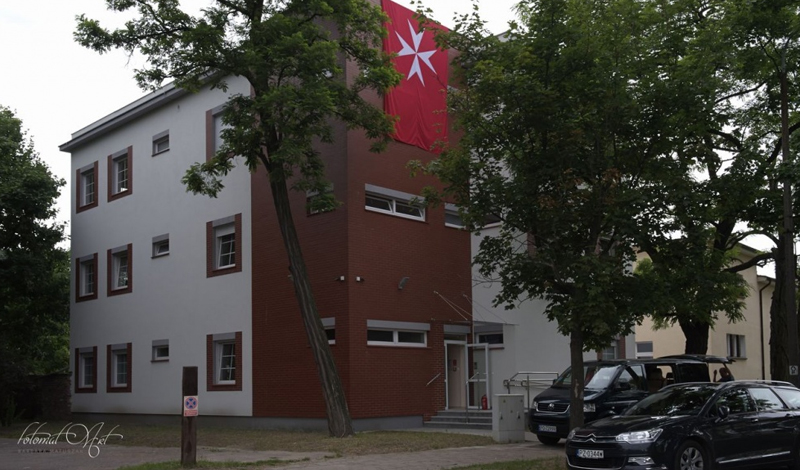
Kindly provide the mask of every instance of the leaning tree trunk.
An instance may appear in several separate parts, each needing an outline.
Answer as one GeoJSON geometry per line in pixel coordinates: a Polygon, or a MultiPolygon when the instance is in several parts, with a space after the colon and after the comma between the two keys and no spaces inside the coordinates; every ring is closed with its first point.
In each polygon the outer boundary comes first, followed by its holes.
{"type": "Polygon", "coordinates": [[[570,399],[570,430],[584,425],[584,415],[583,410],[585,379],[584,374],[583,347],[583,336],[581,328],[578,321],[574,321],[574,325],[570,334],[570,356],[572,376],[570,399]]]}
{"type": "Polygon", "coordinates": [[[313,356],[316,364],[326,406],[329,433],[333,437],[347,437],[355,434],[344,391],[315,302],[302,252],[291,212],[288,190],[285,179],[279,178],[270,178],[270,185],[281,233],[288,256],[293,284],[313,356]]]}
{"type": "Polygon", "coordinates": [[[679,324],[684,334],[686,340],[685,345],[685,354],[707,354],[709,333],[710,328],[708,323],[702,322],[685,321],[679,320],[679,324]]]}

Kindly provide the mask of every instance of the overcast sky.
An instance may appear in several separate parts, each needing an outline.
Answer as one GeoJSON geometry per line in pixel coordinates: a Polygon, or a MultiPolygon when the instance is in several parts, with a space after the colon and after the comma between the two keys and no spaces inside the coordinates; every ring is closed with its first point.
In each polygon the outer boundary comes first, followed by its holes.
{"type": "MultiPolygon", "coordinates": [[[[142,96],[144,92],[136,86],[133,76],[134,65],[122,51],[116,51],[103,55],[79,46],[72,37],[76,22],[74,17],[83,13],[109,27],[122,24],[127,17],[105,9],[106,0],[42,0],[38,1],[0,1],[0,62],[0,105],[11,108],[23,122],[38,152],[54,173],[68,182],[58,202],[60,220],[68,221],[71,185],[69,154],[60,152],[58,146],[70,140],[71,134],[142,96]]],[[[512,7],[518,0],[480,0],[481,16],[488,21],[490,30],[497,33],[504,31],[509,20],[513,18],[512,7]]],[[[467,13],[473,8],[471,0],[425,0],[433,10],[435,19],[447,25],[453,25],[453,15],[467,13]]],[[[211,0],[182,0],[187,10],[194,11],[211,4],[211,0]]],[[[413,9],[410,0],[394,0],[400,4],[413,9]]]]}

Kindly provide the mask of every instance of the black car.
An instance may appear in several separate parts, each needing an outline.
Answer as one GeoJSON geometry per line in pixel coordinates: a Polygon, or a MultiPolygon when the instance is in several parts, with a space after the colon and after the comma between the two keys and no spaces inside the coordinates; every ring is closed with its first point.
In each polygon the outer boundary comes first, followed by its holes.
{"type": "Polygon", "coordinates": [[[723,383],[690,383],[667,386],[631,407],[623,414],[602,419],[570,432],[565,446],[568,469],[681,470],[752,468],[760,469],[786,465],[800,469],[798,446],[800,442],[800,390],[787,382],[761,381],[734,381],[723,383]]]}
{"type": "MultiPolygon", "coordinates": [[[[609,416],[622,413],[630,406],[666,385],[685,382],[710,382],[709,363],[726,364],[729,360],[713,356],[689,356],[683,355],[653,359],[629,359],[605,361],[587,361],[584,365],[585,388],[584,395],[584,419],[586,423],[609,416]]],[[[528,417],[528,429],[536,435],[541,442],[550,445],[557,444],[561,438],[566,438],[569,431],[570,386],[572,382],[572,371],[569,367],[554,382],[552,386],[535,397],[532,401],[528,417]]]]}

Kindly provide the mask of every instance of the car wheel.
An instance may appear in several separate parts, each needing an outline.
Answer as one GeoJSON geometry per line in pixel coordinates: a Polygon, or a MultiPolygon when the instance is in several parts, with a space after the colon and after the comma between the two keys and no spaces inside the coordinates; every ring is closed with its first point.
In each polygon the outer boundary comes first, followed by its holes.
{"type": "Polygon", "coordinates": [[[543,444],[551,446],[556,446],[559,442],[560,438],[551,436],[547,436],[537,435],[538,440],[543,444]]]}
{"type": "Polygon", "coordinates": [[[694,441],[685,441],[678,449],[676,453],[676,459],[675,470],[705,470],[709,469],[709,464],[707,454],[704,448],[698,443],[694,441]]]}

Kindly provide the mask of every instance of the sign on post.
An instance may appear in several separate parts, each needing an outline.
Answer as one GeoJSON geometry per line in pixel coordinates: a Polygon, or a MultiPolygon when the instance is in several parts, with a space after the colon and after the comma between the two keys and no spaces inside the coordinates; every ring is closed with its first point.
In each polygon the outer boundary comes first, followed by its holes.
{"type": "Polygon", "coordinates": [[[185,396],[183,400],[183,417],[191,417],[198,416],[198,396],[185,396]]]}
{"type": "Polygon", "coordinates": [[[800,371],[798,365],[790,365],[789,368],[789,375],[792,376],[798,376],[798,375],[800,371]]]}

